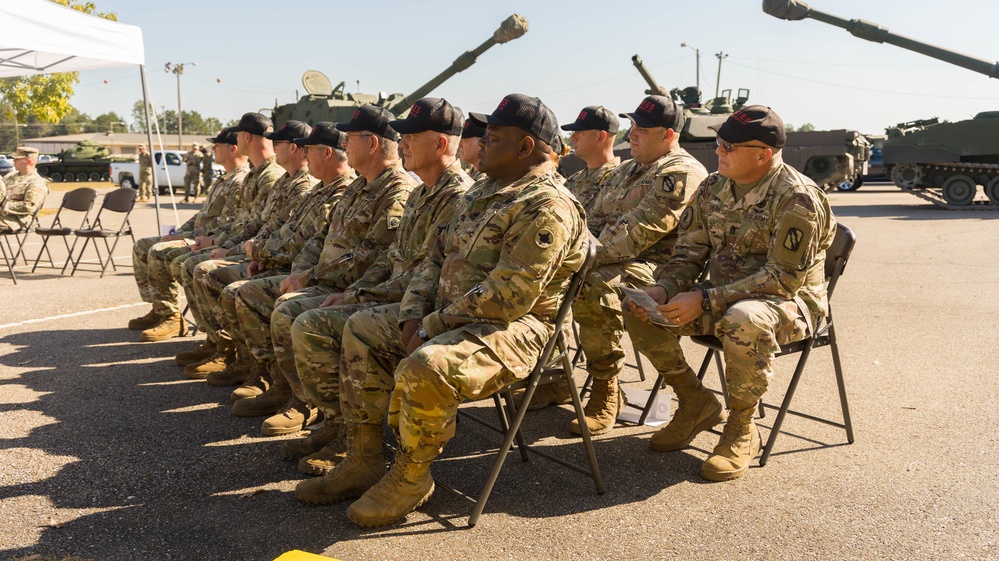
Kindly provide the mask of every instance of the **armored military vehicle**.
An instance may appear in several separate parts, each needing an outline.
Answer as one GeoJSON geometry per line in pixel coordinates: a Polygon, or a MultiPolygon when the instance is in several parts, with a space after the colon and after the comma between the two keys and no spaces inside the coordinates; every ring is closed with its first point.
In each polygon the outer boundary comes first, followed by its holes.
{"type": "Polygon", "coordinates": [[[129,159],[112,157],[110,149],[98,143],[91,141],[81,141],[76,145],[59,153],[57,161],[39,163],[36,168],[39,174],[53,182],[110,181],[109,164],[114,161],[125,161],[129,159]]]}
{"type": "MultiPolygon", "coordinates": [[[[885,174],[900,188],[948,209],[999,209],[999,110],[978,113],[973,119],[956,122],[941,122],[936,118],[906,122],[887,128],[883,151],[885,174]],[[988,201],[975,201],[978,185],[983,185],[988,201]]],[[[776,18],[794,21],[809,18],[842,28],[859,38],[881,43],[887,43],[981,73],[993,78],[999,78],[999,63],[973,57],[891,33],[879,24],[859,19],[847,20],[813,9],[804,3],[793,0],[763,0],[763,10],[776,18]]]]}
{"type": "Polygon", "coordinates": [[[303,85],[307,93],[295,103],[275,106],[271,119],[277,124],[293,119],[313,123],[321,121],[343,122],[350,119],[357,107],[368,103],[384,107],[398,116],[403,116],[417,100],[422,98],[448,79],[474,64],[479,56],[494,45],[505,43],[520,37],[528,31],[528,21],[522,16],[514,14],[502,22],[490,38],[474,49],[463,53],[445,70],[407,96],[401,93],[386,94],[382,93],[376,94],[352,93],[345,91],[345,82],[341,82],[334,87],[329,79],[319,71],[309,70],[303,76],[303,85]]]}
{"type": "MultiPolygon", "coordinates": [[[[856,131],[840,129],[827,131],[789,132],[783,152],[783,160],[809,177],[824,189],[858,187],[866,170],[870,144],[864,136],[856,131]]],[[[740,88],[733,102],[730,89],[721,90],[721,95],[701,105],[701,92],[697,87],[675,88],[666,93],[665,88],[659,86],[645,67],[640,57],[636,54],[631,60],[650,87],[645,94],[670,95],[684,109],[685,123],[680,135],[680,144],[710,171],[717,169],[715,133],[707,127],[722,124],[729,115],[746,105],[749,97],[749,89],[740,88]]]]}

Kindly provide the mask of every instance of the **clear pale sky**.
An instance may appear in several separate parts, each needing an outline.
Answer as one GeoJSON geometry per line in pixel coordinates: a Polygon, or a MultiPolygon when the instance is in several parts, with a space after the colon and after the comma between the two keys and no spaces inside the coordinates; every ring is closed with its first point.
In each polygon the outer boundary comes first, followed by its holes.
{"type": "MultiPolygon", "coordinates": [[[[129,0],[94,0],[100,10],[116,12],[120,21],[142,27],[154,106],[177,109],[176,76],[163,72],[164,63],[198,62],[181,77],[183,108],[227,121],[247,112],[294,101],[305,92],[300,81],[304,70],[320,70],[335,84],[346,80],[348,90],[375,93],[379,91],[408,93],[448,66],[457,56],[485,41],[504,18],[517,12],[529,19],[530,31],[518,40],[491,48],[471,67],[432,92],[469,111],[490,112],[502,96],[513,91],[538,96],[554,110],[561,124],[572,121],[582,106],[601,103],[616,112],[633,111],[644,95],[645,84],[630,61],[638,53],[661,85],[671,88],[695,83],[695,52],[679,46],[683,41],[701,50],[701,87],[707,100],[714,94],[719,51],[729,54],[721,68],[721,88],[750,88],[750,101],[771,106],[790,124],[812,123],[819,129],[847,128],[877,134],[894,123],[935,116],[950,120],[964,120],[981,111],[999,110],[999,81],[889,45],[863,41],[840,29],[811,20],[790,23],[764,14],[759,0],[624,1],[402,1],[356,2],[305,0],[282,2],[216,0],[156,2],[129,0]]],[[[896,33],[992,61],[999,59],[999,3],[971,0],[928,1],[924,0],[814,0],[810,6],[842,17],[872,20],[896,33]]],[[[137,69],[82,72],[72,104],[92,117],[113,110],[131,121],[131,107],[142,96],[137,69]]]]}

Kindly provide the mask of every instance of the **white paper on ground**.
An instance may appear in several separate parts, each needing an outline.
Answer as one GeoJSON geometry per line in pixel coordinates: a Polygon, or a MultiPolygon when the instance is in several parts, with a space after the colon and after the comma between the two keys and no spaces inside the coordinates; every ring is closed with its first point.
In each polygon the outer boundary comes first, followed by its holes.
{"type": "MultiPolygon", "coordinates": [[[[668,422],[671,417],[672,394],[667,390],[660,390],[644,425],[651,426],[657,426],[668,422]]],[[[621,388],[629,404],[633,404],[644,408],[652,391],[622,385],[621,388]]],[[[619,412],[618,419],[623,421],[637,424],[643,410],[628,406],[619,412]]]]}

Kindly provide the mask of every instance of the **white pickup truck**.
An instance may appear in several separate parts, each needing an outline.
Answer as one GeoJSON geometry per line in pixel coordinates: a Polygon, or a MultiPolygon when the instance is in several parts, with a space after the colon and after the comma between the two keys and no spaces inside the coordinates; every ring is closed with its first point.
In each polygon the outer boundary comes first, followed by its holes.
{"type": "MultiPolygon", "coordinates": [[[[184,178],[187,168],[183,161],[183,157],[186,152],[179,150],[168,150],[154,152],[154,170],[161,194],[167,194],[167,175],[175,193],[184,191],[184,178]],[[165,165],[163,159],[165,153],[165,165]]],[[[110,167],[110,176],[115,185],[131,188],[137,188],[139,180],[139,163],[135,162],[111,162],[110,167]]],[[[216,178],[224,173],[224,168],[218,164],[212,163],[216,178]]]]}

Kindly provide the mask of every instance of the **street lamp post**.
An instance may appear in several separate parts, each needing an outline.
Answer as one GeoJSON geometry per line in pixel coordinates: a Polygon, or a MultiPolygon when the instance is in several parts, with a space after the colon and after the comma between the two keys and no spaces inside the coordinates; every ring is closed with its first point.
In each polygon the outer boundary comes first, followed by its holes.
{"type": "Polygon", "coordinates": [[[692,49],[695,53],[696,65],[696,86],[699,92],[700,91],[699,82],[700,60],[699,49],[696,48],[684,42],[680,46],[692,49]]]}
{"type": "Polygon", "coordinates": [[[723,59],[728,57],[730,55],[720,52],[715,55],[718,59],[718,68],[716,84],[716,91],[715,98],[719,97],[720,89],[720,77],[722,62],[723,59]]]}
{"type": "Polygon", "coordinates": [[[185,65],[197,66],[197,63],[193,62],[181,63],[175,64],[168,62],[165,65],[165,72],[171,72],[175,74],[177,78],[177,87],[178,109],[177,115],[178,121],[178,150],[182,149],[182,114],[181,97],[180,78],[183,73],[185,65]]]}

